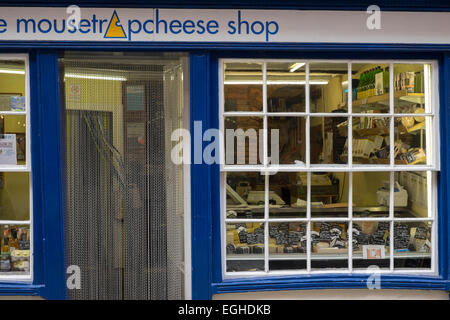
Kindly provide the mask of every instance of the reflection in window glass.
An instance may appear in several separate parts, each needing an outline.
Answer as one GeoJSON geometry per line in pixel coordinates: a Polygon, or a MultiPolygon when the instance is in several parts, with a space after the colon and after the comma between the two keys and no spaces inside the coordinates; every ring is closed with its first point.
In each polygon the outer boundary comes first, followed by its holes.
{"type": "Polygon", "coordinates": [[[395,179],[394,193],[395,199],[395,208],[394,213],[395,217],[400,217],[409,218],[413,217],[422,218],[429,217],[428,202],[428,186],[431,185],[431,174],[427,174],[427,172],[395,172],[395,179]],[[428,176],[430,177],[430,181],[428,180],[428,176]]]}
{"type": "Polygon", "coordinates": [[[224,108],[225,112],[246,111],[262,111],[263,102],[262,85],[263,80],[262,73],[262,64],[256,63],[226,63],[224,69],[224,93],[225,103],[224,108]]]}
{"type": "Polygon", "coordinates": [[[353,268],[367,268],[371,266],[378,266],[379,268],[390,269],[390,261],[389,256],[390,240],[389,236],[390,232],[390,222],[383,221],[375,222],[365,221],[363,222],[353,222],[352,236],[353,252],[353,268]]]}
{"type": "Polygon", "coordinates": [[[347,222],[311,222],[311,243],[312,247],[311,260],[311,269],[336,268],[348,268],[348,256],[347,233],[347,229],[348,225],[347,222]]]}
{"type": "Polygon", "coordinates": [[[264,204],[265,200],[264,191],[265,176],[260,174],[259,172],[230,172],[226,174],[226,216],[228,219],[257,218],[264,218],[264,204]]]}
{"type": "Polygon", "coordinates": [[[353,217],[385,217],[389,216],[390,194],[390,172],[353,172],[352,177],[352,184],[353,196],[352,200],[353,204],[353,217]]]}
{"type": "Polygon", "coordinates": [[[377,164],[390,165],[390,118],[386,117],[354,117],[352,122],[353,128],[352,150],[353,156],[353,164],[377,164]]]}
{"type": "Polygon", "coordinates": [[[269,270],[292,269],[306,269],[307,238],[307,232],[306,228],[307,224],[302,222],[286,222],[282,223],[271,223],[269,226],[269,270]]]}
{"type": "Polygon", "coordinates": [[[26,117],[23,115],[0,115],[0,165],[26,165],[26,117]]]}
{"type": "Polygon", "coordinates": [[[279,62],[275,63],[267,63],[267,104],[269,112],[305,112],[305,63],[301,62],[279,62]]]}
{"type": "Polygon", "coordinates": [[[432,239],[431,236],[431,222],[394,222],[394,267],[398,269],[409,268],[423,269],[424,268],[430,268],[431,264],[432,239]]]}
{"type": "Polygon", "coordinates": [[[426,152],[427,148],[427,136],[426,138],[427,127],[431,121],[430,117],[418,116],[405,116],[403,117],[398,117],[394,118],[394,123],[395,145],[394,149],[395,163],[401,165],[423,165],[427,163],[427,156],[426,152]]]}
{"type": "Polygon", "coordinates": [[[389,64],[384,64],[354,63],[352,66],[352,113],[389,113],[390,109],[389,86],[389,64]]]}
{"type": "Polygon", "coordinates": [[[346,117],[310,117],[310,160],[311,164],[343,164],[347,163],[347,156],[346,158],[347,151],[346,140],[348,129],[348,122],[346,117]]]}
{"type": "Polygon", "coordinates": [[[226,164],[232,165],[233,164],[262,164],[262,146],[260,140],[262,140],[263,118],[261,117],[225,117],[225,139],[226,155],[225,153],[226,164]]]}
{"type": "Polygon", "coordinates": [[[347,86],[348,80],[348,65],[345,63],[335,63],[321,62],[319,63],[310,63],[310,70],[309,78],[310,88],[310,112],[315,112],[328,113],[339,109],[343,110],[347,110],[348,92],[347,86]]]}
{"type": "Polygon", "coordinates": [[[227,271],[253,271],[264,270],[264,223],[235,223],[235,224],[226,224],[226,243],[227,265],[227,271]],[[255,258],[260,258],[263,260],[255,260],[255,258]]]}
{"type": "Polygon", "coordinates": [[[31,237],[30,232],[30,227],[27,225],[13,225],[1,224],[0,229],[1,252],[0,259],[0,274],[13,274],[17,275],[30,273],[30,241],[31,237]]]}
{"type": "Polygon", "coordinates": [[[11,111],[20,112],[25,111],[25,60],[2,60],[0,63],[0,111],[11,111]]]}
{"type": "Polygon", "coordinates": [[[278,164],[305,165],[306,154],[305,127],[305,117],[268,117],[268,137],[269,157],[271,157],[271,164],[276,165],[278,164]]]}
{"type": "Polygon", "coordinates": [[[0,172],[0,220],[30,220],[30,206],[29,191],[30,187],[29,182],[29,172],[0,172]]]}
{"type": "Polygon", "coordinates": [[[427,91],[430,85],[426,83],[430,78],[430,65],[426,64],[394,64],[394,113],[408,113],[412,114],[429,112],[426,102],[429,94],[427,91]]]}

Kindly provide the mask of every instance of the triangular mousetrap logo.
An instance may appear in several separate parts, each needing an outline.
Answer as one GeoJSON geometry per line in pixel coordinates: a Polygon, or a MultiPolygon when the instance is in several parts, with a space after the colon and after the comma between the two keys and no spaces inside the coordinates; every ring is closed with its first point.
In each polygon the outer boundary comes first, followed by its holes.
{"type": "Polygon", "coordinates": [[[105,33],[104,38],[124,38],[126,39],[127,37],[119,19],[119,18],[117,13],[115,9],[111,18],[107,29],[105,33]]]}

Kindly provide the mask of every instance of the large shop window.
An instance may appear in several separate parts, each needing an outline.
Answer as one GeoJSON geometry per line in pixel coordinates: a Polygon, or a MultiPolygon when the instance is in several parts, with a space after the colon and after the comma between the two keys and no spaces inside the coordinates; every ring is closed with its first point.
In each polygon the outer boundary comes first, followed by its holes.
{"type": "Polygon", "coordinates": [[[29,78],[28,69],[28,55],[0,55],[0,240],[1,244],[0,265],[0,280],[31,280],[32,260],[32,237],[31,233],[32,209],[30,139],[29,78]]]}
{"type": "Polygon", "coordinates": [[[220,64],[220,88],[221,125],[224,135],[221,170],[222,210],[222,265],[225,278],[247,275],[273,275],[327,272],[338,273],[358,272],[413,273],[437,273],[436,177],[439,167],[438,126],[437,67],[434,61],[296,61],[274,60],[222,60],[220,64]]]}

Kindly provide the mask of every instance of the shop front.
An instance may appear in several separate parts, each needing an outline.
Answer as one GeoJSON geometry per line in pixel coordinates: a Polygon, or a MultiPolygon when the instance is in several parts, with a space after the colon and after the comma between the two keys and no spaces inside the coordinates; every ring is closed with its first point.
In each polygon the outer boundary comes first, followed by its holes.
{"type": "Polygon", "coordinates": [[[226,294],[338,289],[450,290],[449,266],[448,159],[450,62],[449,12],[436,8],[382,6],[332,7],[313,8],[309,4],[261,6],[252,3],[190,5],[186,3],[133,5],[125,3],[72,6],[62,1],[51,7],[41,2],[0,6],[0,295],[30,295],[53,299],[209,299],[226,294]]]}

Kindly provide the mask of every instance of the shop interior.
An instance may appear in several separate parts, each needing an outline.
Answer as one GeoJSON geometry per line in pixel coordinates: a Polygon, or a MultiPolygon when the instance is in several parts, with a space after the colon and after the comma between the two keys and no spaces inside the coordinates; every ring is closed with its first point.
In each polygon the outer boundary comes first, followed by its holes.
{"type": "MultiPolygon", "coordinates": [[[[390,145],[394,142],[394,165],[413,166],[428,164],[427,154],[431,147],[426,133],[431,123],[431,117],[423,114],[429,113],[429,66],[422,64],[394,64],[393,117],[386,116],[390,111],[389,64],[352,64],[349,81],[348,63],[310,62],[309,67],[309,102],[305,91],[306,63],[267,62],[266,106],[268,114],[268,155],[271,156],[270,129],[279,129],[279,165],[306,165],[307,130],[305,112],[309,112],[310,166],[325,164],[334,165],[328,172],[281,172],[265,176],[258,172],[227,172],[225,177],[226,185],[226,219],[263,219],[265,209],[265,179],[269,180],[269,219],[306,218],[309,187],[311,218],[328,218],[327,222],[310,222],[311,268],[347,268],[349,247],[353,250],[353,268],[364,268],[373,264],[389,269],[390,235],[394,231],[394,268],[430,268],[431,225],[427,222],[352,221],[352,246],[349,245],[349,222],[329,222],[330,218],[347,218],[350,212],[353,218],[388,218],[390,214],[390,198],[393,193],[393,214],[395,218],[426,218],[430,216],[429,200],[432,174],[425,171],[372,172],[366,171],[352,173],[333,169],[348,164],[348,99],[352,99],[352,165],[390,165],[390,145]],[[364,249],[367,245],[384,251],[374,258],[368,259],[364,249]],[[390,137],[391,118],[394,122],[394,138],[390,137]],[[352,90],[348,91],[350,80],[352,90]]],[[[227,63],[224,67],[224,112],[262,112],[263,106],[262,63],[227,63]]],[[[264,270],[264,223],[226,223],[227,272],[264,270]]],[[[269,222],[269,270],[306,269],[307,222],[269,222]]],[[[225,115],[225,128],[263,129],[263,116],[229,116],[225,115]]],[[[263,164],[262,159],[251,163],[264,146],[258,145],[258,150],[252,150],[247,146],[240,159],[252,164],[263,164]]],[[[235,149],[236,157],[226,164],[238,164],[239,150],[235,149]]]]}

